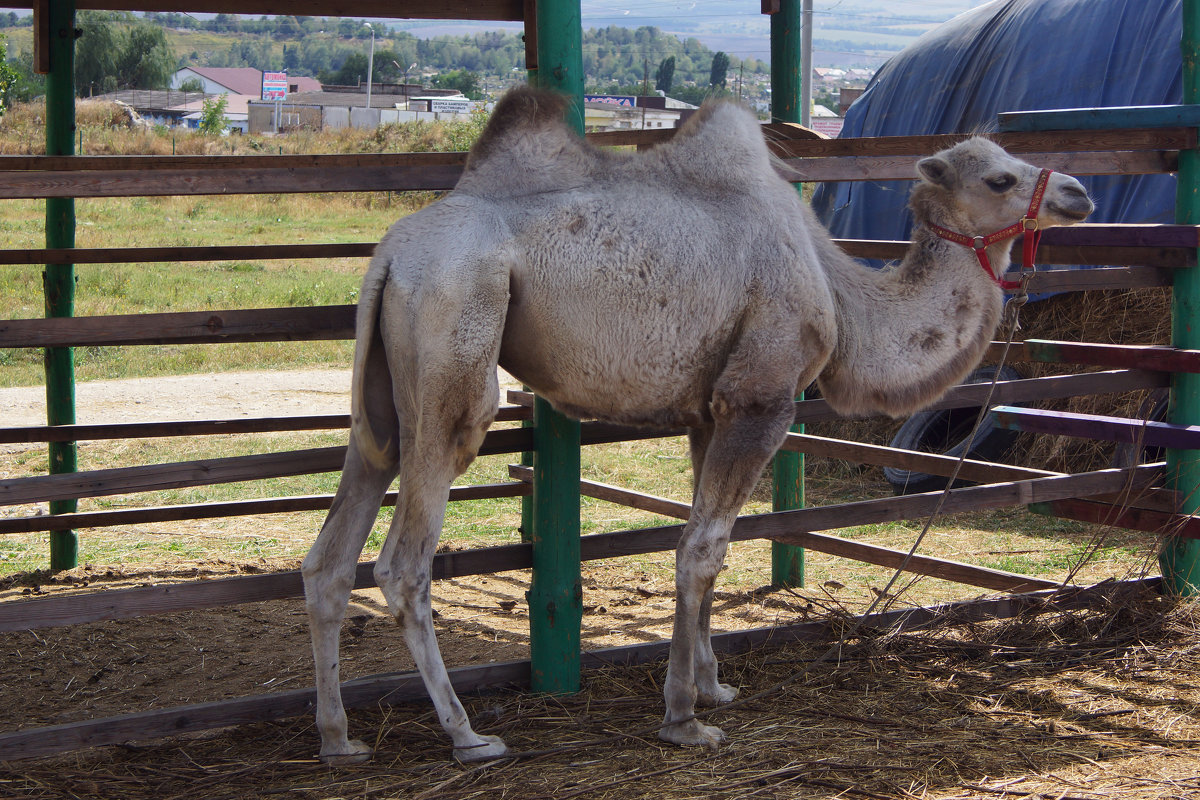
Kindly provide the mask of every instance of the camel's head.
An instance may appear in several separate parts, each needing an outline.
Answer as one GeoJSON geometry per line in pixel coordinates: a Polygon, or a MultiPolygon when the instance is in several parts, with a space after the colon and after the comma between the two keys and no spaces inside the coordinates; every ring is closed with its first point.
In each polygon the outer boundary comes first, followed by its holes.
{"type": "MultiPolygon", "coordinates": [[[[917,165],[920,181],[913,192],[911,205],[918,222],[939,224],[972,235],[985,234],[1009,226],[1026,215],[1042,170],[1012,156],[988,139],[975,137],[919,161],[917,165]]],[[[1075,179],[1063,173],[1053,172],[1049,176],[1037,216],[1039,226],[1068,225],[1082,221],[1093,211],[1094,205],[1082,185],[1075,179]]]]}

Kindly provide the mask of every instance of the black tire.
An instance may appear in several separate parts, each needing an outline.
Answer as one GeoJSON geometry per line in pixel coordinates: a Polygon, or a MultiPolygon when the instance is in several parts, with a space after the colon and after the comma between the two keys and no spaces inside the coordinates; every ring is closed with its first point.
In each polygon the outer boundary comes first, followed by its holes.
{"type": "MultiPolygon", "coordinates": [[[[1117,443],[1111,462],[1111,467],[1124,469],[1143,464],[1152,463],[1163,460],[1166,452],[1160,447],[1137,446],[1131,443],[1117,443]]],[[[1156,390],[1149,399],[1150,410],[1146,420],[1160,422],[1166,421],[1169,399],[1167,390],[1156,390]]]]}
{"type": "MultiPolygon", "coordinates": [[[[890,446],[903,449],[942,454],[959,458],[964,452],[967,438],[981,411],[981,407],[964,408],[918,412],[905,421],[891,441],[890,446]]],[[[1013,445],[1017,432],[997,427],[989,414],[980,426],[967,457],[978,460],[999,461],[1013,445]]],[[[949,481],[946,477],[885,466],[883,473],[897,495],[943,490],[949,481]]],[[[984,366],[972,372],[962,383],[990,383],[997,372],[997,366],[984,366]]],[[[1012,366],[999,367],[999,380],[1017,380],[1022,377],[1012,366]]],[[[970,485],[967,481],[957,480],[955,486],[970,485]]]]}

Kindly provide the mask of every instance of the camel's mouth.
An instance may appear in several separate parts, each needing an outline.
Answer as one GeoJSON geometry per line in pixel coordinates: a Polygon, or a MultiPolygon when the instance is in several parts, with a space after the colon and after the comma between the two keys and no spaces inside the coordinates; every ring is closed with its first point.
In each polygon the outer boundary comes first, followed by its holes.
{"type": "Polygon", "coordinates": [[[1067,224],[1082,222],[1094,211],[1094,204],[1085,197],[1082,203],[1067,205],[1052,201],[1046,203],[1046,209],[1062,219],[1067,224]]]}

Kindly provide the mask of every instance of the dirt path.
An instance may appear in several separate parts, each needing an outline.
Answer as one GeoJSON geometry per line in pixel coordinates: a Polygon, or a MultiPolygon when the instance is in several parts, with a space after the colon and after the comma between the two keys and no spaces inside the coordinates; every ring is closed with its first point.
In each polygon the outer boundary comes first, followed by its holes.
{"type": "MultiPolygon", "coordinates": [[[[243,372],[80,382],[76,388],[77,422],[87,424],[126,422],[240,418],[244,417],[347,413],[349,409],[350,370],[319,369],[314,370],[243,372]]],[[[44,424],[46,417],[44,387],[0,388],[0,424],[14,427],[44,424]]]]}

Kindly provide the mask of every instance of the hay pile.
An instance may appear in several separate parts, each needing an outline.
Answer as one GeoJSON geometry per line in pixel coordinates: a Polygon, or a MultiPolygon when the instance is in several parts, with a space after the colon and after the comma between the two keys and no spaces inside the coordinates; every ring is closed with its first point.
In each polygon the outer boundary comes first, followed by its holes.
{"type": "Polygon", "coordinates": [[[504,736],[519,757],[472,767],[454,765],[432,709],[424,703],[350,714],[352,732],[375,740],[378,755],[369,765],[328,769],[313,758],[317,737],[310,718],[248,726],[197,737],[8,765],[0,777],[0,793],[7,797],[32,798],[346,798],[593,800],[728,798],[970,798],[1035,797],[1146,800],[1200,796],[1200,613],[1151,594],[1113,595],[1100,608],[890,635],[874,632],[845,644],[836,660],[815,664],[828,645],[808,642],[723,658],[723,678],[762,698],[712,716],[731,739],[716,752],[668,747],[651,732],[661,715],[662,664],[588,672],[582,694],[559,698],[500,693],[467,701],[479,730],[504,736]]]}

